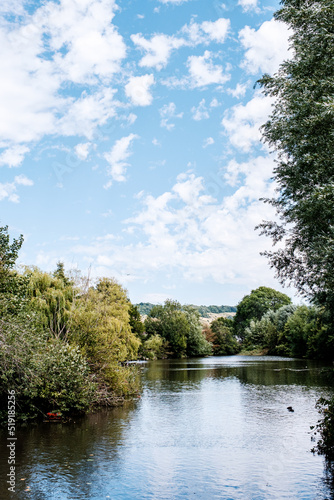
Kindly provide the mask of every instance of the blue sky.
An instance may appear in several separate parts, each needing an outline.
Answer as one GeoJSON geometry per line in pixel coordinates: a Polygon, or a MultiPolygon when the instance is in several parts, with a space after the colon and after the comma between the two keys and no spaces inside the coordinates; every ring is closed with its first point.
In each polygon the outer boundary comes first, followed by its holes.
{"type": "MultiPolygon", "coordinates": [[[[92,277],[113,276],[126,288],[132,302],[161,302],[170,297],[184,303],[234,305],[253,289],[262,285],[282,290],[261,251],[271,248],[271,242],[253,230],[257,224],[274,216],[271,208],[259,201],[260,196],[272,196],[275,187],[271,180],[274,156],[260,140],[259,126],[267,120],[272,104],[254,84],[263,73],[274,73],[282,61],[288,57],[288,33],[285,25],[272,20],[279,2],[268,0],[212,0],[57,0],[3,0],[0,7],[1,66],[0,91],[0,185],[1,225],[8,224],[12,236],[23,234],[25,239],[19,262],[52,272],[60,259],[70,269],[90,270],[92,277]]],[[[286,293],[293,297],[294,290],[286,288],[286,293]]]]}

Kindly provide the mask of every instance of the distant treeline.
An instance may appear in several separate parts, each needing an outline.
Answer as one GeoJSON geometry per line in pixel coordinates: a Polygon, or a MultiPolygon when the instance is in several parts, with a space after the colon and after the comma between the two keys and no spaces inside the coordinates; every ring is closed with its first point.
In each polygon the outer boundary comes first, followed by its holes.
{"type": "MultiPolygon", "coordinates": [[[[191,305],[192,308],[198,311],[201,317],[208,317],[212,313],[217,314],[233,312],[236,312],[237,308],[233,306],[228,306],[224,305],[220,306],[212,305],[208,306],[200,305],[202,306],[191,305]]],[[[139,311],[141,315],[149,315],[155,304],[150,303],[146,302],[146,303],[141,302],[141,303],[135,305],[139,311]]]]}

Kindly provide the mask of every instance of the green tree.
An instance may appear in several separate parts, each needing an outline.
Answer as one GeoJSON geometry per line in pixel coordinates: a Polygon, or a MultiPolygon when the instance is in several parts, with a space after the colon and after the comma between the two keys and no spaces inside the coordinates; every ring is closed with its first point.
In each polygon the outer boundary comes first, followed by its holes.
{"type": "Polygon", "coordinates": [[[26,268],[26,275],[29,279],[28,293],[27,294],[30,300],[30,307],[40,315],[40,320],[43,326],[49,331],[50,335],[57,338],[62,337],[66,338],[69,328],[69,324],[73,302],[77,292],[72,283],[64,274],[63,264],[58,263],[57,268],[53,275],[42,271],[37,268],[26,268]]]}
{"type": "Polygon", "coordinates": [[[145,330],[148,336],[154,335],[158,335],[167,341],[172,354],[177,357],[190,356],[202,356],[211,354],[211,346],[206,340],[203,334],[199,319],[199,314],[195,309],[190,306],[184,306],[183,308],[179,302],[171,300],[167,300],[163,306],[158,305],[153,308],[145,321],[145,330]]]}
{"type": "Polygon", "coordinates": [[[0,227],[0,317],[8,314],[15,315],[25,304],[24,300],[26,295],[27,285],[28,281],[14,269],[19,251],[23,243],[23,238],[22,234],[18,239],[13,239],[12,243],[10,243],[10,236],[8,230],[8,226],[0,227]]]}
{"type": "Polygon", "coordinates": [[[235,337],[234,332],[233,320],[222,317],[219,317],[211,323],[210,328],[212,333],[213,355],[230,355],[237,354],[240,350],[240,346],[235,337]]]}
{"type": "Polygon", "coordinates": [[[14,238],[10,245],[10,237],[8,231],[8,226],[0,227],[0,279],[14,267],[18,257],[18,253],[23,243],[23,234],[17,239],[14,238]]]}
{"type": "Polygon", "coordinates": [[[237,310],[234,319],[234,325],[236,334],[243,340],[245,336],[245,330],[250,324],[251,320],[260,320],[265,313],[270,310],[276,311],[277,310],[284,305],[291,304],[291,299],[286,295],[271,288],[262,286],[257,289],[252,291],[250,294],[245,296],[237,306],[237,310]]]}
{"type": "Polygon", "coordinates": [[[212,354],[212,345],[208,342],[203,334],[203,330],[202,326],[200,322],[200,315],[198,311],[193,307],[188,305],[189,306],[183,306],[183,312],[185,313],[189,328],[186,341],[187,341],[186,355],[189,357],[194,356],[207,356],[212,354]]]}
{"type": "Polygon", "coordinates": [[[334,106],[333,102],[334,88],[334,42],[333,29],[334,5],[332,0],[281,0],[282,8],[275,13],[275,18],[287,24],[291,31],[290,44],[291,58],[283,63],[275,76],[264,75],[260,81],[264,93],[275,98],[273,111],[263,130],[263,138],[277,153],[277,157],[274,178],[278,186],[277,198],[264,200],[275,207],[278,215],[276,221],[265,221],[260,226],[263,233],[272,238],[274,244],[283,242],[283,248],[266,253],[271,266],[276,269],[277,275],[283,284],[292,283],[301,293],[332,311],[332,323],[334,316],[334,214],[333,208],[334,196],[334,166],[333,162],[334,146],[334,106]]]}
{"type": "Polygon", "coordinates": [[[91,287],[77,299],[71,313],[69,338],[71,342],[77,344],[90,361],[93,371],[97,376],[101,389],[105,384],[117,394],[128,394],[134,392],[137,388],[132,369],[122,365],[127,361],[136,359],[140,341],[131,331],[129,320],[129,314],[130,304],[125,291],[114,279],[104,278],[98,281],[95,287],[91,287]]]}
{"type": "Polygon", "coordinates": [[[136,335],[141,339],[143,339],[144,329],[144,325],[141,319],[140,313],[138,307],[130,303],[129,312],[129,320],[132,333],[136,335]]]}

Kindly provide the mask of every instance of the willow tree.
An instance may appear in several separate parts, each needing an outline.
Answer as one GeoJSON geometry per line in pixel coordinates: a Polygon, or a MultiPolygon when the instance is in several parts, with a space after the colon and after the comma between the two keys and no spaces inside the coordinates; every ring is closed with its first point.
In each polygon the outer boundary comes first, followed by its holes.
{"type": "Polygon", "coordinates": [[[264,139],[277,153],[274,178],[278,186],[277,197],[263,200],[275,207],[278,216],[276,221],[264,221],[260,226],[262,233],[272,238],[274,245],[279,243],[279,248],[266,254],[280,281],[285,284],[293,284],[301,294],[333,311],[334,299],[334,169],[333,161],[334,145],[334,22],[334,0],[281,0],[282,8],[275,13],[275,18],[287,24],[291,31],[290,42],[291,58],[283,63],[274,76],[264,75],[259,82],[265,95],[274,97],[273,112],[262,129],[264,139]]]}
{"type": "Polygon", "coordinates": [[[104,278],[99,280],[95,286],[90,288],[77,298],[71,312],[69,337],[70,342],[78,345],[83,353],[88,359],[101,387],[105,386],[118,394],[125,394],[133,392],[137,389],[137,381],[133,370],[124,366],[124,362],[136,359],[140,341],[131,330],[129,312],[131,305],[123,288],[113,279],[104,278]]]}

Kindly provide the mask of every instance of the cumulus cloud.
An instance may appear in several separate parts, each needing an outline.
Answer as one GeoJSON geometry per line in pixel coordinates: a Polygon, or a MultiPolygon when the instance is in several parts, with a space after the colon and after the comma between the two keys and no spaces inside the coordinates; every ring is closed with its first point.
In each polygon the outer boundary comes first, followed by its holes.
{"type": "Polygon", "coordinates": [[[244,49],[246,49],[245,56],[242,65],[250,74],[255,74],[259,71],[272,74],[277,71],[279,66],[285,59],[289,58],[289,53],[288,48],[289,44],[288,39],[289,35],[289,31],[286,24],[273,19],[270,21],[266,21],[256,30],[247,26],[239,32],[239,38],[244,49]]]}
{"type": "Polygon", "coordinates": [[[5,165],[9,167],[17,167],[21,165],[26,155],[30,150],[27,146],[23,145],[15,145],[5,150],[0,156],[0,166],[5,165]]]}
{"type": "Polygon", "coordinates": [[[181,37],[176,35],[156,34],[149,39],[144,38],[141,33],[131,35],[132,42],[145,54],[139,62],[139,66],[144,67],[155,67],[158,71],[167,66],[173,51],[185,46],[195,46],[199,44],[208,44],[211,42],[220,43],[224,42],[230,29],[230,22],[228,19],[220,18],[214,22],[206,21],[199,24],[192,20],[190,24],[182,27],[180,31],[181,37]]]}
{"type": "MultiPolygon", "coordinates": [[[[2,70],[2,77],[0,83],[0,143],[10,148],[14,145],[40,140],[46,134],[61,135],[82,135],[91,136],[93,128],[102,124],[112,115],[109,110],[111,106],[110,98],[111,94],[110,82],[114,74],[120,71],[121,64],[126,55],[126,45],[112,22],[117,7],[113,0],[87,0],[80,2],[73,0],[61,0],[57,2],[45,2],[31,14],[23,10],[24,2],[10,2],[15,12],[22,14],[19,20],[12,17],[3,18],[0,28],[0,63],[2,70]],[[65,95],[62,90],[68,84],[93,85],[97,86],[87,95],[82,94],[65,95]]],[[[5,11],[9,2],[4,1],[0,11],[5,11]]]]}
{"type": "MultiPolygon", "coordinates": [[[[268,207],[259,201],[260,196],[273,192],[274,187],[270,180],[273,166],[272,160],[264,157],[258,157],[244,163],[230,162],[227,166],[222,178],[227,183],[235,187],[233,194],[226,197],[220,202],[211,197],[207,192],[204,178],[189,172],[180,174],[171,190],[163,192],[155,197],[142,192],[139,198],[142,208],[136,215],[124,221],[131,234],[135,232],[141,234],[141,243],[122,246],[112,242],[96,242],[88,247],[76,247],[73,251],[95,257],[96,262],[106,262],[115,269],[121,268],[134,275],[138,272],[151,274],[153,271],[171,269],[171,254],[173,258],[173,268],[191,281],[200,282],[205,279],[213,279],[216,283],[236,285],[247,281],[249,287],[259,283],[258,269],[262,266],[259,251],[263,250],[264,242],[254,231],[254,226],[268,216],[268,207]],[[132,259],[135,251],[136,259],[132,259]]],[[[260,278],[270,284],[269,272],[262,262],[263,273],[260,278]]]]}
{"type": "Polygon", "coordinates": [[[201,25],[201,29],[208,35],[211,40],[220,43],[224,42],[228,33],[230,29],[230,20],[228,19],[220,18],[214,22],[204,21],[201,25]]]}
{"type": "Polygon", "coordinates": [[[242,7],[243,11],[257,10],[258,8],[258,0],[238,0],[238,5],[240,5],[242,7]]]}
{"type": "Polygon", "coordinates": [[[63,116],[58,120],[57,125],[58,132],[65,136],[82,135],[91,140],[95,131],[96,127],[106,124],[108,120],[117,115],[117,105],[114,101],[115,90],[106,87],[101,90],[92,94],[88,94],[85,90],[75,101],[71,102],[63,116]]]}
{"type": "Polygon", "coordinates": [[[205,51],[203,56],[189,56],[187,63],[189,70],[190,85],[194,88],[198,87],[202,87],[213,84],[223,84],[230,79],[230,75],[225,73],[222,66],[218,65],[214,65],[213,61],[213,57],[209,51],[205,51]]]}
{"type": "MultiPolygon", "coordinates": [[[[134,139],[138,138],[138,136],[134,134],[131,134],[116,141],[110,152],[104,154],[104,158],[106,159],[109,164],[108,174],[111,176],[113,181],[122,182],[126,180],[125,173],[126,175],[126,168],[130,165],[126,161],[129,156],[133,153],[130,151],[130,147],[134,139]]],[[[111,182],[110,181],[105,187],[111,187],[111,182]]]]}
{"type": "Polygon", "coordinates": [[[197,23],[192,19],[189,25],[184,25],[181,29],[182,34],[187,37],[188,44],[193,45],[203,44],[201,43],[207,44],[211,42],[222,43],[225,41],[227,36],[230,29],[230,19],[220,18],[214,22],[206,21],[202,22],[201,24],[197,23]]]}
{"type": "Polygon", "coordinates": [[[271,107],[273,102],[272,98],[268,96],[266,97],[258,93],[256,93],[254,97],[244,105],[243,104],[239,104],[226,111],[222,123],[232,145],[246,152],[249,152],[254,144],[258,144],[261,138],[260,128],[267,120],[271,111],[271,107]]]}
{"type": "Polygon", "coordinates": [[[0,201],[7,199],[11,202],[18,203],[19,201],[19,196],[17,192],[17,186],[24,186],[26,187],[33,186],[33,181],[24,175],[15,176],[15,177],[13,182],[0,183],[0,201]]]}
{"type": "Polygon", "coordinates": [[[161,34],[154,35],[150,40],[146,40],[141,34],[131,35],[131,39],[136,46],[146,53],[139,62],[139,66],[144,67],[154,67],[159,70],[166,66],[173,50],[177,49],[184,45],[185,45],[185,40],[172,36],[161,34]]]}
{"type": "Polygon", "coordinates": [[[76,154],[79,159],[84,161],[85,160],[87,159],[89,155],[89,150],[91,145],[88,141],[88,143],[81,143],[76,145],[74,149],[76,154]]]}
{"type": "Polygon", "coordinates": [[[59,70],[63,72],[69,80],[78,83],[86,83],[97,78],[109,78],[119,70],[121,61],[126,57],[126,47],[123,40],[112,23],[116,9],[115,0],[87,0],[81,3],[74,0],[62,0],[58,3],[49,2],[38,10],[34,18],[50,37],[50,48],[57,51],[55,57],[59,70]]]}
{"type": "Polygon", "coordinates": [[[155,80],[153,74],[148,74],[136,77],[134,76],[131,77],[125,87],[125,93],[130,99],[134,105],[141,106],[147,106],[151,104],[153,100],[153,96],[150,92],[150,87],[155,84],[155,80]]]}
{"type": "Polygon", "coordinates": [[[227,89],[227,92],[234,97],[237,98],[243,97],[245,95],[247,88],[247,84],[243,84],[237,83],[235,89],[227,89]]]}

